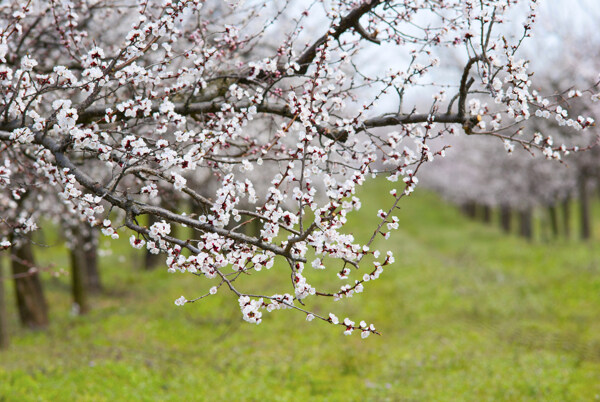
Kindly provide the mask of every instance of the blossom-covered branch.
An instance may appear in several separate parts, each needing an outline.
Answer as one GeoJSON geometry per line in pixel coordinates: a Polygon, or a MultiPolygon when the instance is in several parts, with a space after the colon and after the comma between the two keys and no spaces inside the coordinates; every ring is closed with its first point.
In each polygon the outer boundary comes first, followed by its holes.
{"type": "Polygon", "coordinates": [[[570,118],[565,108],[558,109],[541,94],[532,91],[527,61],[517,58],[519,48],[531,29],[537,2],[479,1],[334,1],[324,5],[290,1],[252,1],[230,5],[218,0],[128,0],[117,3],[110,1],[34,1],[4,1],[0,7],[0,185],[0,238],[5,249],[26,240],[41,216],[69,216],[101,230],[104,235],[115,239],[126,232],[132,247],[166,255],[168,272],[187,272],[203,279],[209,289],[190,301],[212,296],[222,287],[236,294],[244,320],[260,324],[262,312],[285,308],[344,327],[346,335],[357,329],[364,337],[377,332],[376,327],[312,310],[311,300],[319,296],[338,300],[360,292],[394,262],[393,254],[381,250],[383,241],[402,224],[393,214],[402,198],[414,192],[420,170],[446,153],[446,147],[432,145],[432,139],[463,133],[491,135],[511,146],[520,145],[556,160],[574,147],[554,144],[549,135],[528,134],[522,129],[530,120],[554,118],[575,131],[589,128],[594,122],[586,117],[570,118]],[[347,222],[360,207],[359,188],[374,175],[401,182],[393,192],[381,196],[368,242],[360,242],[347,228],[347,222]],[[249,273],[287,277],[288,287],[269,294],[240,290],[249,273]],[[501,30],[516,6],[527,11],[518,35],[511,38],[501,30]],[[464,60],[457,75],[448,80],[444,71],[448,52],[464,60]],[[318,290],[308,278],[329,273],[335,283],[318,290]],[[166,205],[173,199],[185,201],[188,206],[166,205]],[[175,231],[175,226],[194,230],[175,231]]]}

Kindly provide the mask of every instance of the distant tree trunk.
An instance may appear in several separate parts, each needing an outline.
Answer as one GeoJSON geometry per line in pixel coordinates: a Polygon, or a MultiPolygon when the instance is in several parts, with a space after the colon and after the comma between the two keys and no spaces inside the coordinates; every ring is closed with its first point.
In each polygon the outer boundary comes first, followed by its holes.
{"type": "Polygon", "coordinates": [[[484,223],[490,223],[491,221],[491,210],[490,206],[486,205],[482,205],[481,208],[482,214],[481,218],[484,223]]]}
{"type": "Polygon", "coordinates": [[[531,208],[529,208],[519,212],[520,222],[520,235],[530,240],[533,238],[532,217],[532,212],[531,208]]]}
{"type": "Polygon", "coordinates": [[[100,277],[98,265],[98,230],[86,225],[83,231],[83,248],[85,256],[85,275],[87,282],[86,287],[90,293],[100,293],[102,290],[101,278],[100,277]]]}
{"type": "Polygon", "coordinates": [[[570,197],[567,197],[562,203],[562,207],[563,227],[565,238],[570,238],[571,228],[570,205],[570,197]]]}
{"type": "Polygon", "coordinates": [[[511,209],[508,205],[502,205],[500,208],[500,225],[504,232],[509,233],[510,233],[511,229],[511,220],[512,216],[511,209]]]}
{"type": "Polygon", "coordinates": [[[68,234],[69,244],[69,251],[71,266],[71,290],[73,298],[73,312],[79,315],[83,315],[89,312],[90,308],[89,294],[93,292],[99,292],[101,288],[97,265],[97,239],[95,236],[94,229],[84,222],[70,222],[65,222],[65,230],[68,234]]]}
{"type": "Polygon", "coordinates": [[[470,218],[475,218],[477,210],[475,202],[469,201],[464,203],[460,206],[464,214],[470,218]]]}
{"type": "Polygon", "coordinates": [[[559,235],[558,218],[558,214],[556,204],[552,204],[548,206],[548,210],[550,221],[550,225],[552,236],[552,237],[557,238],[559,235]]]}
{"type": "Polygon", "coordinates": [[[579,191],[580,213],[581,230],[580,234],[582,239],[586,240],[591,238],[591,218],[589,202],[589,197],[587,185],[587,176],[581,175],[578,181],[579,191]]]}
{"type": "Polygon", "coordinates": [[[83,240],[81,235],[81,231],[76,228],[72,230],[77,239],[73,241],[70,252],[71,267],[72,297],[73,295],[74,311],[79,315],[85,315],[89,310],[89,305],[86,275],[87,269],[86,253],[83,247],[83,240]]]}
{"type": "Polygon", "coordinates": [[[12,271],[14,278],[16,300],[21,324],[32,329],[38,329],[45,328],[48,324],[48,309],[41,282],[37,271],[29,272],[34,263],[34,256],[30,241],[25,240],[21,245],[11,247],[12,263],[12,271]]]}
{"type": "Polygon", "coordinates": [[[4,270],[2,264],[2,260],[0,257],[0,349],[6,349],[9,345],[8,321],[6,305],[4,287],[4,270]]]}

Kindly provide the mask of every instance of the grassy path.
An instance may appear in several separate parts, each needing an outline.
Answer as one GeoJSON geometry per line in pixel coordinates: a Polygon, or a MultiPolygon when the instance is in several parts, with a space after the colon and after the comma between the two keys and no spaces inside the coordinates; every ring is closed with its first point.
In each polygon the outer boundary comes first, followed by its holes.
{"type": "MultiPolygon", "coordinates": [[[[396,264],[383,273],[384,279],[366,285],[364,294],[336,304],[318,302],[313,306],[323,312],[334,311],[338,316],[374,322],[384,335],[361,340],[359,336],[344,337],[338,329],[317,322],[307,323],[302,316],[288,312],[268,313],[260,327],[242,322],[235,300],[224,292],[203,302],[176,308],[171,301],[183,294],[190,298],[203,292],[210,285],[189,275],[170,275],[161,270],[149,273],[131,268],[135,258],[118,259],[119,245],[112,256],[103,258],[103,271],[110,293],[95,300],[96,308],[88,317],[70,317],[66,278],[47,280],[53,324],[46,334],[14,330],[11,350],[0,353],[0,400],[15,401],[40,400],[176,400],[334,400],[450,400],[593,400],[600,397],[600,248],[595,244],[568,243],[530,244],[469,221],[430,194],[417,194],[404,202],[399,215],[402,228],[387,245],[395,251],[396,264]]],[[[369,200],[388,195],[387,184],[381,182],[370,185],[353,229],[362,237],[360,222],[375,216],[376,211],[368,210],[369,200]]],[[[252,278],[262,287],[277,283],[269,274],[252,278]]],[[[61,266],[67,259],[52,250],[45,257],[61,266]]],[[[131,256],[128,247],[120,249],[131,256]]]]}

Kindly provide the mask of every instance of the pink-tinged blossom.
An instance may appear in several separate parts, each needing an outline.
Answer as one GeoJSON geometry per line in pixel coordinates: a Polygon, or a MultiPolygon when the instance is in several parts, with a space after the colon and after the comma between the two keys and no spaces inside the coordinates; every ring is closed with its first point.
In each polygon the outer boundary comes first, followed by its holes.
{"type": "Polygon", "coordinates": [[[21,68],[25,71],[32,71],[34,67],[38,66],[38,62],[34,59],[28,56],[24,56],[21,60],[21,68]]]}
{"type": "Polygon", "coordinates": [[[145,245],[145,241],[142,239],[137,238],[133,235],[132,235],[129,240],[130,240],[130,243],[133,248],[140,249],[145,245]]]}
{"type": "Polygon", "coordinates": [[[23,128],[15,129],[11,134],[11,135],[10,139],[25,144],[33,142],[34,138],[34,134],[33,133],[29,128],[25,127],[23,128]]]}
{"type": "Polygon", "coordinates": [[[339,323],[339,319],[332,313],[330,313],[329,316],[329,321],[334,324],[338,324],[339,323]]]}

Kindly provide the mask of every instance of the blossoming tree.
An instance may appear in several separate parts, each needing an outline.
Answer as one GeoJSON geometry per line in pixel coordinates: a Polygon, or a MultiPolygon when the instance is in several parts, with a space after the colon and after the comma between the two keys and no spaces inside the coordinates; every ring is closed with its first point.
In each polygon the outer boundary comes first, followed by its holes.
{"type": "Polygon", "coordinates": [[[236,294],[244,320],[260,324],[262,313],[283,308],[342,327],[346,335],[358,330],[364,338],[377,331],[373,325],[310,310],[306,302],[320,296],[337,300],[359,293],[395,261],[391,253],[377,251],[374,241],[402,225],[393,214],[400,200],[414,190],[421,165],[445,153],[430,146],[431,139],[459,132],[496,136],[509,147],[517,146],[558,159],[569,148],[544,137],[531,137],[518,128],[531,118],[530,107],[540,111],[538,118],[556,117],[575,131],[587,128],[593,122],[583,117],[572,119],[530,88],[528,63],[517,56],[518,48],[531,30],[537,2],[500,0],[319,1],[99,0],[13,0],[0,3],[0,189],[1,227],[5,249],[36,228],[35,202],[15,213],[18,198],[30,192],[57,196],[71,213],[114,239],[126,233],[133,247],[166,254],[169,272],[188,272],[208,282],[210,290],[189,301],[183,296],[175,304],[183,304],[226,290],[236,294]],[[381,196],[379,212],[373,217],[371,238],[361,244],[346,229],[347,217],[362,206],[356,190],[369,178],[379,175],[398,183],[397,189],[381,196]],[[289,276],[289,285],[265,295],[240,289],[247,273],[289,276]],[[459,79],[446,83],[438,72],[445,62],[435,56],[440,48],[449,49],[465,60],[459,79]],[[501,27],[515,5],[525,10],[517,36],[502,35],[501,27]],[[306,270],[319,270],[341,283],[330,289],[318,289],[306,280],[306,270]],[[175,195],[192,200],[198,213],[188,214],[155,201],[175,195]],[[175,226],[194,228],[195,238],[172,235],[175,226]],[[193,185],[210,177],[212,191],[193,185]],[[250,224],[259,225],[258,234],[243,231],[250,224]],[[153,216],[153,225],[144,225],[141,216],[153,216]],[[288,268],[270,270],[277,263],[288,268]]]}
{"type": "MultiPolygon", "coordinates": [[[[579,198],[581,222],[581,238],[590,238],[591,232],[588,201],[588,182],[598,178],[598,147],[582,152],[571,153],[559,163],[538,158],[532,158],[528,152],[514,148],[512,143],[504,144],[509,154],[501,152],[502,144],[498,144],[493,138],[458,136],[441,138],[443,144],[453,147],[447,158],[435,160],[421,176],[422,183],[435,189],[454,202],[468,206],[477,203],[485,207],[500,207],[501,224],[508,230],[510,225],[510,210],[518,211],[521,219],[521,234],[531,236],[531,209],[542,206],[547,208],[547,217],[551,234],[557,237],[559,230],[558,205],[562,206],[562,225],[566,235],[570,232],[569,201],[571,197],[579,198]]],[[[600,69],[599,38],[589,34],[594,28],[599,15],[590,1],[584,0],[573,3],[549,3],[537,13],[540,23],[536,24],[532,35],[545,40],[527,42],[520,50],[520,55],[530,59],[536,71],[532,79],[532,87],[545,94],[548,101],[552,101],[560,114],[553,118],[534,119],[522,127],[542,141],[542,133],[551,134],[555,143],[567,142],[584,148],[598,140],[597,130],[588,130],[583,133],[575,132],[566,124],[563,117],[576,113],[597,118],[600,111],[599,103],[589,102],[590,98],[576,89],[595,87],[600,69]]],[[[532,112],[545,118],[551,115],[533,105],[532,112]]]]}

